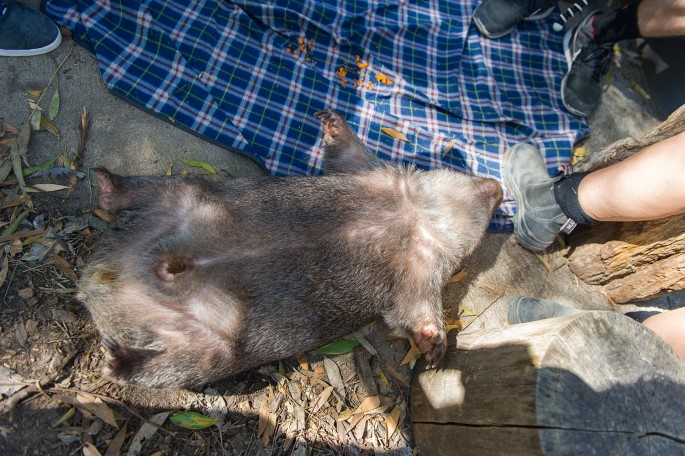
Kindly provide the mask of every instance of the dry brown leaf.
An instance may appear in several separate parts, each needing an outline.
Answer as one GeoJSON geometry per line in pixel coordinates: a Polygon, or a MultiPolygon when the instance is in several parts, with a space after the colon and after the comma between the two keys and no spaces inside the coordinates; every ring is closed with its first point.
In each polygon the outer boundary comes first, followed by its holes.
{"type": "Polygon", "coordinates": [[[101,456],[101,454],[97,448],[91,443],[87,442],[85,442],[83,448],[83,455],[86,456],[101,456]]]}
{"type": "Polygon", "coordinates": [[[155,415],[148,420],[149,422],[144,423],[133,438],[127,453],[128,456],[136,456],[140,454],[142,450],[143,442],[153,436],[157,432],[158,428],[167,418],[170,412],[166,411],[155,415]]]}
{"type": "Polygon", "coordinates": [[[453,148],[455,144],[455,143],[454,139],[451,139],[446,145],[441,157],[444,158],[453,148]]]}
{"type": "Polygon", "coordinates": [[[125,441],[127,430],[127,422],[124,422],[121,428],[116,435],[110,442],[104,456],[119,456],[121,453],[121,449],[125,441]]]}
{"type": "Polygon", "coordinates": [[[60,256],[53,252],[52,257],[55,262],[59,268],[68,279],[74,283],[78,282],[78,277],[74,271],[71,267],[68,261],[60,256]]]}
{"type": "Polygon", "coordinates": [[[269,416],[269,407],[268,409],[269,402],[268,398],[264,397],[263,401],[260,407],[258,415],[258,423],[256,431],[256,436],[261,437],[265,431],[267,427],[269,416]]]}
{"type": "Polygon", "coordinates": [[[359,406],[355,409],[354,414],[360,413],[364,413],[371,410],[378,408],[380,406],[381,402],[380,396],[369,396],[364,399],[359,406]]]}
{"type": "Polygon", "coordinates": [[[462,269],[456,274],[450,278],[447,282],[448,284],[451,283],[455,283],[460,281],[464,279],[467,275],[466,268],[462,269]]]}
{"type": "Polygon", "coordinates": [[[93,211],[96,216],[102,220],[108,223],[111,223],[114,219],[115,217],[106,210],[101,208],[95,208],[93,211]]]}
{"type": "Polygon", "coordinates": [[[411,362],[415,359],[421,356],[422,352],[416,345],[413,340],[409,339],[410,343],[410,348],[400,363],[400,367],[411,362]]]}
{"type": "Polygon", "coordinates": [[[117,429],[119,429],[119,427],[114,416],[114,414],[107,404],[97,397],[85,392],[78,392],[76,396],[77,401],[81,406],[108,424],[117,429]]]}
{"type": "Polygon", "coordinates": [[[7,276],[9,263],[8,265],[9,257],[5,254],[4,257],[2,261],[2,268],[0,271],[0,288],[1,288],[5,281],[7,276]]]}
{"type": "Polygon", "coordinates": [[[272,412],[269,412],[268,415],[266,428],[262,437],[263,446],[267,446],[269,441],[271,437],[274,433],[276,427],[277,417],[276,413],[272,412]]]}
{"type": "Polygon", "coordinates": [[[333,387],[328,385],[317,398],[314,402],[312,409],[312,413],[315,413],[326,404],[331,395],[333,391],[333,387]]]}
{"type": "Polygon", "coordinates": [[[391,438],[397,428],[399,423],[400,413],[400,409],[399,405],[395,405],[391,413],[386,416],[385,423],[387,431],[387,436],[388,440],[391,438]]]}
{"type": "Polygon", "coordinates": [[[409,142],[409,139],[402,133],[392,128],[387,127],[383,127],[382,126],[381,131],[395,139],[406,142],[409,142]]]}

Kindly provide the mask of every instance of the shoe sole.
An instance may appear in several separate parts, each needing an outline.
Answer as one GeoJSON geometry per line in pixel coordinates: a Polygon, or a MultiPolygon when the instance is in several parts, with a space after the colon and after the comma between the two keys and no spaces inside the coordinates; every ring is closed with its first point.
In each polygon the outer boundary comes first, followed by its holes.
{"type": "Polygon", "coordinates": [[[50,52],[57,48],[61,44],[62,38],[60,33],[58,33],[57,38],[51,43],[44,47],[26,50],[0,49],[0,56],[9,57],[22,57],[42,55],[50,52]]]}

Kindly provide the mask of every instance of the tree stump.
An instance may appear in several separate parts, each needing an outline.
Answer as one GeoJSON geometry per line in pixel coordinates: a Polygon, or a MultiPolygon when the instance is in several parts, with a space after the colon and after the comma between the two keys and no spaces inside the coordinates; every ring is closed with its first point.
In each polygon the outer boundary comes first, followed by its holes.
{"type": "MultiPolygon", "coordinates": [[[[679,215],[655,221],[623,223],[602,223],[592,226],[579,227],[571,236],[572,248],[568,255],[569,268],[575,275],[588,284],[604,286],[608,297],[617,304],[652,298],[666,293],[685,289],[685,215],[679,215]]],[[[653,131],[641,139],[629,138],[615,143],[593,154],[576,166],[577,171],[596,170],[622,160],[650,145],[685,131],[685,107],[684,105],[653,131]]]]}
{"type": "Polygon", "coordinates": [[[410,402],[415,442],[421,455],[508,455],[662,455],[685,454],[685,365],[664,341],[643,326],[618,313],[594,311],[558,318],[459,335],[455,347],[451,338],[448,353],[438,369],[425,370],[425,363],[415,366],[410,402]]]}

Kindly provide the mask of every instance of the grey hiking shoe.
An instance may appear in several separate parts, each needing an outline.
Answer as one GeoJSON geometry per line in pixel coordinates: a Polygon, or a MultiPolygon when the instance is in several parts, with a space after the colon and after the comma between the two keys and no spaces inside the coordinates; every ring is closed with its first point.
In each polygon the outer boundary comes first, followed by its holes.
{"type": "Polygon", "coordinates": [[[597,43],[594,39],[594,33],[593,22],[599,13],[594,13],[589,15],[574,28],[565,34],[563,44],[565,55],[569,69],[562,81],[561,90],[563,104],[569,112],[587,118],[595,109],[599,103],[602,94],[601,79],[608,69],[613,51],[613,43],[597,43]]]}
{"type": "Polygon", "coordinates": [[[511,32],[517,24],[524,20],[540,20],[550,15],[557,3],[557,0],[483,0],[481,4],[475,10],[473,16],[474,23],[482,34],[489,38],[499,38],[511,32]]]}
{"type": "Polygon", "coordinates": [[[552,301],[539,299],[534,297],[517,297],[509,300],[508,313],[508,320],[509,324],[515,324],[524,323],[557,317],[577,314],[584,311],[572,308],[552,301]]]}
{"type": "Polygon", "coordinates": [[[47,53],[57,48],[61,41],[61,35],[58,27],[45,15],[20,3],[0,0],[0,56],[33,56],[47,53]]]}
{"type": "Polygon", "coordinates": [[[555,238],[570,220],[563,212],[555,198],[554,185],[563,175],[552,178],[548,173],[542,157],[537,148],[529,144],[520,143],[506,151],[503,158],[502,169],[504,184],[511,192],[516,202],[517,211],[513,218],[514,232],[517,242],[527,249],[536,252],[542,251],[554,242],[555,238]]]}

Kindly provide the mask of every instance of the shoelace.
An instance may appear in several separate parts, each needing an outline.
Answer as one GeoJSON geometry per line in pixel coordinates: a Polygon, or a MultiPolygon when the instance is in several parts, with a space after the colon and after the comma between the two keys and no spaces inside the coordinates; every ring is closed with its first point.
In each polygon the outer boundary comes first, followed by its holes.
{"type": "Polygon", "coordinates": [[[601,77],[605,74],[609,65],[611,57],[613,53],[613,44],[597,44],[593,42],[588,42],[574,60],[573,65],[577,72],[588,75],[594,80],[599,82],[601,77]]]}
{"type": "Polygon", "coordinates": [[[584,10],[588,8],[590,4],[588,0],[581,0],[568,7],[566,11],[560,13],[558,21],[553,24],[553,31],[560,32],[565,29],[569,21],[573,19],[577,15],[582,14],[584,10]]]}

